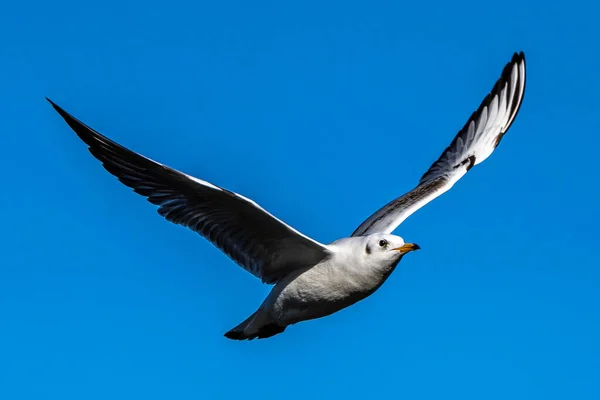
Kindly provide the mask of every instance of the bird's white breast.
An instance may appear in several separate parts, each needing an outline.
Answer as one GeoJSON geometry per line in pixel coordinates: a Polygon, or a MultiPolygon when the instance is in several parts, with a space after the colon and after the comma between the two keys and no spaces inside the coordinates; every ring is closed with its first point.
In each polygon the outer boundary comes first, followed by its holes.
{"type": "Polygon", "coordinates": [[[281,323],[290,324],[304,320],[322,317],[333,313],[351,305],[373,293],[385,280],[396,266],[379,266],[366,262],[362,255],[349,251],[340,251],[313,267],[291,274],[277,284],[266,300],[265,305],[269,307],[272,317],[281,323]]]}

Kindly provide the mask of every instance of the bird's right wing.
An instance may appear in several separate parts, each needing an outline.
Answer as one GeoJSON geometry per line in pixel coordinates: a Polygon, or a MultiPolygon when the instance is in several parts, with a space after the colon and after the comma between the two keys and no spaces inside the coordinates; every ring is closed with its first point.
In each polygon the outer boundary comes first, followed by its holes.
{"type": "Polygon", "coordinates": [[[53,102],[48,100],[80,138],[87,144],[92,155],[102,162],[105,169],[139,194],[147,197],[148,201],[159,206],[158,213],[171,222],[185,226],[195,231],[208,240],[242,267],[267,283],[274,283],[294,269],[314,265],[329,254],[328,247],[302,234],[273,216],[254,202],[242,196],[170,168],[129,150],[105,137],[76,119],[53,102]]]}
{"type": "Polygon", "coordinates": [[[493,88],[444,152],[422,177],[417,187],[386,205],[373,214],[356,229],[352,236],[360,236],[376,233],[390,233],[413,213],[448,190],[474,166],[488,158],[498,145],[513,122],[521,106],[525,89],[525,58],[523,52],[513,55],[512,59],[505,67],[500,77],[493,88]]]}

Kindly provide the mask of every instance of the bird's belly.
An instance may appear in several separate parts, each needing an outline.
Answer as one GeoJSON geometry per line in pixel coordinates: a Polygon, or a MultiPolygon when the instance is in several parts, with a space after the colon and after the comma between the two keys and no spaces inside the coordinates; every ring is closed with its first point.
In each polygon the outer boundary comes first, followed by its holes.
{"type": "Polygon", "coordinates": [[[280,323],[287,325],[306,320],[327,316],[351,305],[367,297],[374,292],[381,282],[375,277],[367,278],[361,274],[354,273],[351,269],[344,271],[335,270],[328,265],[317,265],[305,271],[300,272],[277,284],[271,293],[272,307],[272,315],[280,323]]]}

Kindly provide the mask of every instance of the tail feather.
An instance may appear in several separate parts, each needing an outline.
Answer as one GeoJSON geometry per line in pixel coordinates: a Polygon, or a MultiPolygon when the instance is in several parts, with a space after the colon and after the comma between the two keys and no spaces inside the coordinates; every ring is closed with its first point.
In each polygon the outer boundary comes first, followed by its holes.
{"type": "Polygon", "coordinates": [[[224,334],[225,337],[234,340],[252,340],[256,338],[261,339],[271,337],[277,334],[284,332],[286,328],[285,326],[280,326],[275,323],[268,321],[261,321],[258,315],[258,311],[257,311],[239,325],[224,334]]]}

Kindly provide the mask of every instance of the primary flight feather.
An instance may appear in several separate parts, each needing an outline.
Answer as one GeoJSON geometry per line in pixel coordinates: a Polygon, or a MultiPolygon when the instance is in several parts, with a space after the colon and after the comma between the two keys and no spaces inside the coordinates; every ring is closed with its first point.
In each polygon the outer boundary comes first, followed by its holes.
{"type": "Polygon", "coordinates": [[[521,106],[525,88],[525,58],[523,52],[515,53],[491,91],[438,159],[423,176],[414,189],[387,204],[364,221],[349,237],[324,245],[304,235],[275,217],[250,199],[168,167],[125,148],[92,129],[48,99],[54,108],[81,139],[87,144],[92,155],[102,162],[105,169],[150,202],[158,206],[158,213],[169,221],[189,228],[207,239],[243,268],[274,287],[259,308],[247,319],[226,333],[226,337],[239,340],[269,337],[282,332],[291,324],[328,315],[347,307],[369,296],[383,284],[406,253],[419,249],[418,245],[404,242],[402,238],[391,234],[406,218],[435,198],[447,191],[474,166],[488,158],[512,124],[521,106]]]}

